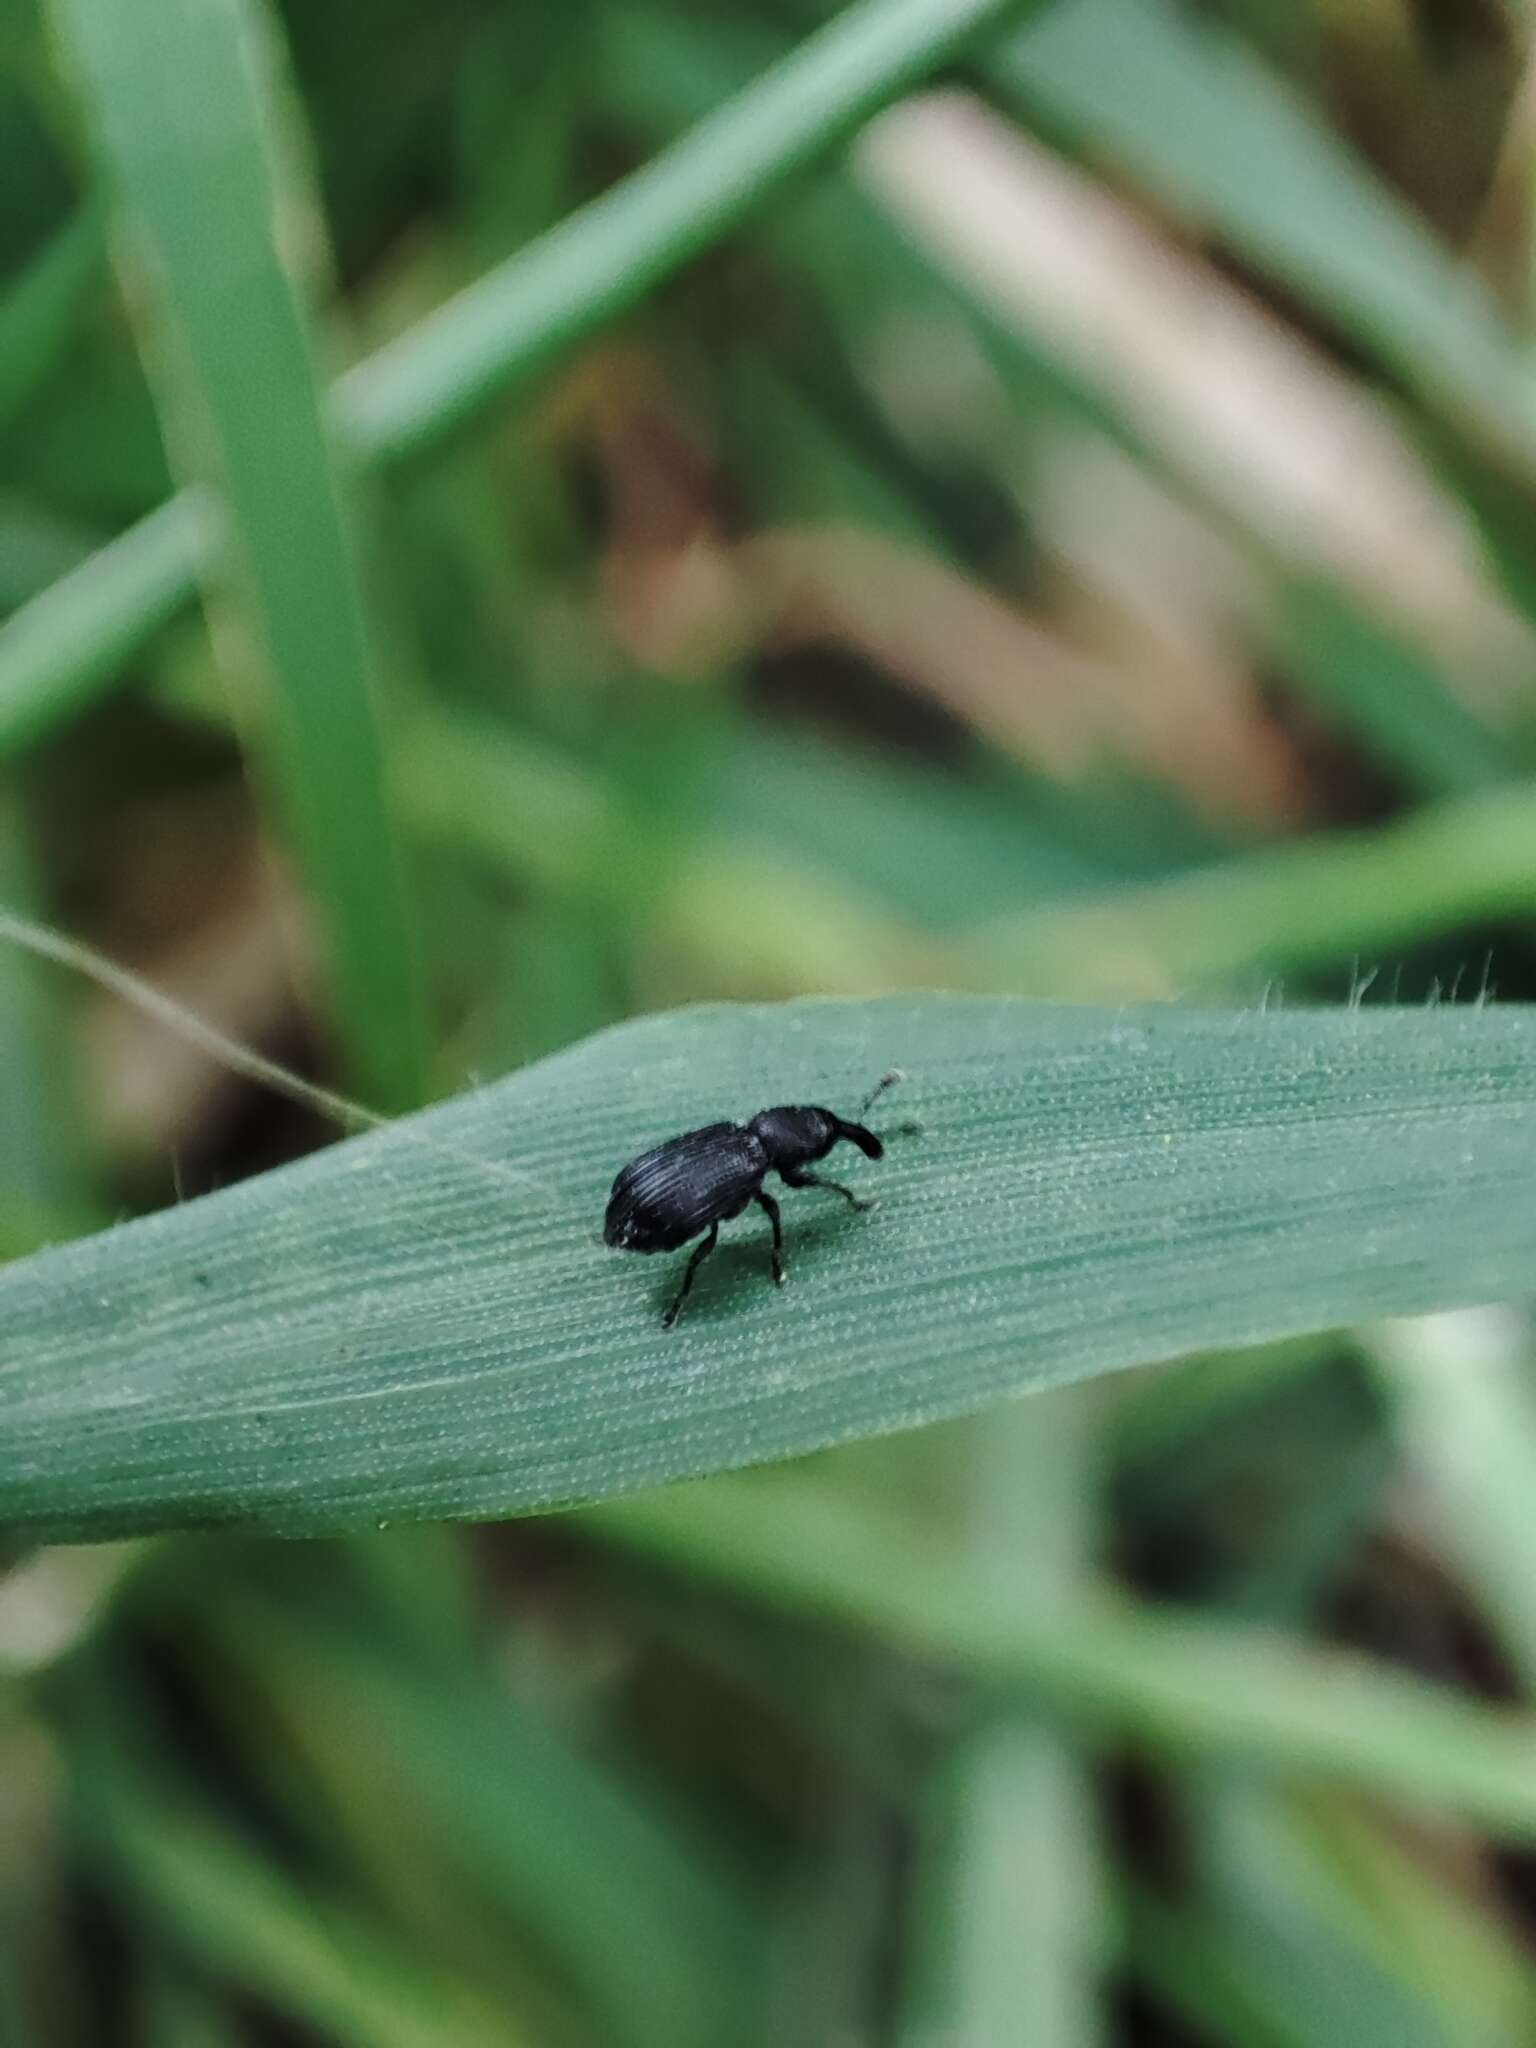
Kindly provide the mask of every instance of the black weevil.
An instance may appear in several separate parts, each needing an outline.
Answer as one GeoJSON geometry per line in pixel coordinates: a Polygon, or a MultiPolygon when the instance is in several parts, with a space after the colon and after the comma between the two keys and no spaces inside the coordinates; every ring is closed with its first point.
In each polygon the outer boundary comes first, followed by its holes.
{"type": "Polygon", "coordinates": [[[717,1246],[720,1223],[736,1216],[753,1200],[766,1212],[773,1230],[772,1273],[776,1285],[785,1281],[780,1207],[762,1186],[769,1171],[791,1188],[822,1187],[841,1195],[856,1211],[875,1206],[846,1188],[807,1170],[842,1140],[853,1142],[871,1160],[883,1157],[884,1143],[861,1122],[876,1098],[903,1076],[895,1069],[880,1079],[852,1121],[819,1106],[780,1106],[759,1111],[748,1123],[718,1122],[678,1136],[630,1161],[616,1177],[605,1213],[604,1240],[611,1247],[646,1253],[675,1250],[702,1232],[708,1232],[689,1259],[679,1291],[663,1316],[663,1328],[671,1328],[701,1264],[717,1246]]]}

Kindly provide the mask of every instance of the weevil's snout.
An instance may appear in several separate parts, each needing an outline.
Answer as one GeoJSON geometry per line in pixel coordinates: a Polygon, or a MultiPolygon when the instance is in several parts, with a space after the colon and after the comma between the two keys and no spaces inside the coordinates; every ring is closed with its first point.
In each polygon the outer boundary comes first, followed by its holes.
{"type": "Polygon", "coordinates": [[[612,1248],[629,1249],[634,1243],[634,1217],[628,1212],[618,1212],[611,1207],[604,1218],[603,1243],[612,1248]]]}
{"type": "Polygon", "coordinates": [[[884,1155],[884,1144],[878,1136],[861,1124],[839,1119],[837,1125],[837,1136],[853,1143],[870,1159],[879,1161],[884,1155]]]}

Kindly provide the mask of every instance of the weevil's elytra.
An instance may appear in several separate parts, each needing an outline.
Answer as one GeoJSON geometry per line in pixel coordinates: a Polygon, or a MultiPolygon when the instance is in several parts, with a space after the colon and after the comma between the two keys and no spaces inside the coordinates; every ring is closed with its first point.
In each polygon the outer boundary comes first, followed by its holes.
{"type": "Polygon", "coordinates": [[[604,1240],[614,1248],[647,1253],[672,1250],[705,1233],[686,1265],[680,1288],[663,1316],[663,1328],[671,1328],[703,1262],[717,1247],[720,1226],[754,1202],[766,1212],[772,1228],[771,1272],[776,1285],[786,1280],[780,1206],[762,1187],[770,1171],[791,1188],[820,1187],[840,1195],[856,1212],[874,1207],[874,1201],[807,1170],[842,1141],[852,1142],[871,1160],[883,1157],[884,1144],[862,1121],[877,1097],[903,1077],[897,1069],[883,1076],[850,1121],[823,1107],[787,1105],[761,1110],[746,1123],[718,1122],[676,1137],[628,1162],[615,1179],[605,1214],[604,1240]]]}

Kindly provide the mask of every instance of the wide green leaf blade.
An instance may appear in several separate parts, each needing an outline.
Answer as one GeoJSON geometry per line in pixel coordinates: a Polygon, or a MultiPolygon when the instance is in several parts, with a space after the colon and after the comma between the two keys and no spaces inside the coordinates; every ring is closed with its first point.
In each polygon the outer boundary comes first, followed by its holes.
{"type": "Polygon", "coordinates": [[[407,1516],[485,1516],[608,1496],[973,1409],[1010,1393],[1179,1353],[1510,1295],[1528,1288],[1536,1226],[1536,1013],[1518,1008],[1272,1013],[1083,1009],[979,998],[929,997],[689,1009],[616,1028],[485,1089],[231,1190],[0,1270],[0,1523],[62,1538],[224,1523],[306,1533],[407,1516]],[[789,1287],[771,1288],[761,1218],[735,1222],[671,1335],[659,1327],[681,1260],[617,1255],[597,1242],[608,1183],[624,1159],[680,1130],[781,1100],[825,1100],[846,1110],[893,1063],[909,1074],[885,1162],[844,1169],[882,1207],[857,1217],[825,1193],[786,1193],[789,1287]]]}

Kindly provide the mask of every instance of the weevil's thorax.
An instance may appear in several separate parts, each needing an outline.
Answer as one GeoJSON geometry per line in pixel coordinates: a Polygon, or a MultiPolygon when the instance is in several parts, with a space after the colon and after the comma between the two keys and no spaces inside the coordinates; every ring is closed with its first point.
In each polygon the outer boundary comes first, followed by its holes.
{"type": "Polygon", "coordinates": [[[771,1168],[806,1166],[824,1158],[837,1140],[839,1121],[829,1110],[814,1106],[780,1106],[761,1111],[750,1120],[747,1128],[761,1145],[771,1168]]]}

